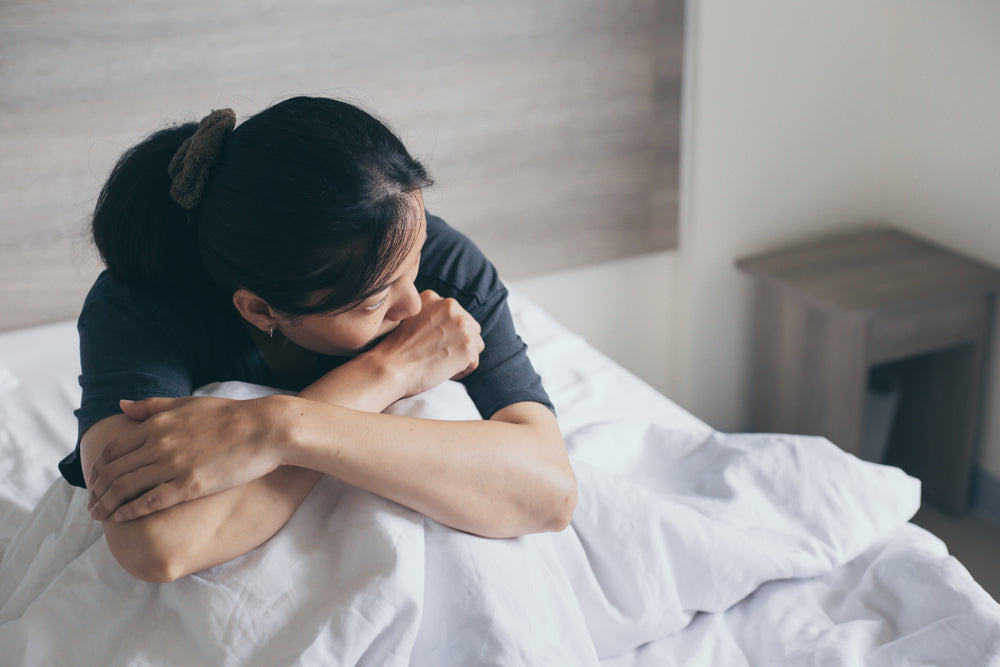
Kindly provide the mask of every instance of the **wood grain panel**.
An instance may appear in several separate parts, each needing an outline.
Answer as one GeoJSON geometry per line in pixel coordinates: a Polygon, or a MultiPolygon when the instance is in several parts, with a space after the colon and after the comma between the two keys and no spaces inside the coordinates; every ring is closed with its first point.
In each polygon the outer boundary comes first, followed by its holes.
{"type": "Polygon", "coordinates": [[[864,321],[853,317],[836,317],[828,310],[799,299],[789,298],[790,290],[762,282],[757,287],[755,307],[754,360],[752,375],[751,430],[820,435],[828,438],[850,453],[860,452],[867,370],[865,359],[864,321]]]}
{"type": "Polygon", "coordinates": [[[1000,271],[897,229],[876,227],[836,234],[802,244],[742,259],[736,263],[740,268],[761,279],[789,286],[803,298],[819,306],[848,312],[869,313],[939,300],[945,301],[959,295],[992,293],[1000,284],[1000,271]]]}
{"type": "Polygon", "coordinates": [[[213,108],[232,106],[241,118],[295,93],[326,95],[355,100],[390,121],[413,152],[427,162],[438,184],[426,197],[429,208],[472,236],[509,278],[673,247],[676,236],[683,0],[594,0],[510,1],[502,3],[297,0],[293,2],[103,0],[89,4],[64,0],[38,0],[0,4],[0,151],[0,313],[0,330],[70,316],[97,268],[93,259],[65,254],[90,215],[99,188],[120,152],[149,132],[171,122],[197,119],[213,108]]]}
{"type": "Polygon", "coordinates": [[[868,363],[872,364],[901,359],[919,353],[927,353],[936,349],[953,347],[977,341],[986,325],[985,319],[992,296],[977,296],[876,314],[869,322],[868,363]]]}
{"type": "Polygon", "coordinates": [[[899,377],[901,397],[889,445],[889,462],[922,479],[925,497],[958,514],[968,509],[971,476],[979,440],[985,371],[996,290],[1000,284],[1000,271],[896,230],[873,229],[744,258],[736,263],[755,277],[761,296],[756,310],[753,421],[755,429],[822,434],[850,453],[862,454],[870,370],[874,367],[899,377]]]}

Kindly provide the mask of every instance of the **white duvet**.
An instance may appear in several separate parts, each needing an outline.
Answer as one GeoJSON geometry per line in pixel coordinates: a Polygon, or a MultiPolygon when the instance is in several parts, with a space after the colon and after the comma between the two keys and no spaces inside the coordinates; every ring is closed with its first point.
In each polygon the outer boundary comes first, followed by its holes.
{"type": "MultiPolygon", "coordinates": [[[[864,463],[817,437],[718,434],[642,384],[529,306],[518,308],[518,323],[555,403],[580,486],[580,502],[570,528],[560,533],[492,541],[451,530],[389,501],[327,477],[319,483],[287,525],[269,543],[234,561],[166,585],[138,582],[115,564],[98,525],[86,513],[86,494],[56,480],[9,542],[0,565],[0,660],[5,664],[137,665],[795,665],[1000,664],[1000,609],[930,534],[906,523],[919,505],[919,484],[896,469],[864,463]]],[[[474,408],[460,385],[450,383],[392,407],[398,413],[450,419],[474,417],[474,408]]],[[[226,383],[206,388],[219,396],[246,397],[264,389],[226,383]]]]}

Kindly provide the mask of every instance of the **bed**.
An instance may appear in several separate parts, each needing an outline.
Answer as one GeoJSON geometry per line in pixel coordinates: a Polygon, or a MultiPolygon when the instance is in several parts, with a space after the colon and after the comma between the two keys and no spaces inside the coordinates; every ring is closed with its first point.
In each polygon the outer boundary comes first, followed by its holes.
{"type": "MultiPolygon", "coordinates": [[[[167,585],[134,580],[112,559],[100,528],[86,513],[86,495],[57,478],[56,463],[74,446],[79,390],[75,314],[99,267],[81,235],[101,182],[121,150],[158,125],[230,105],[242,117],[290,94],[311,93],[358,99],[393,121],[410,148],[429,161],[438,184],[428,206],[477,240],[506,277],[521,277],[677,246],[684,1],[676,0],[358,3],[305,0],[293,3],[107,1],[98,6],[57,0],[0,5],[0,77],[5,87],[0,198],[0,662],[6,665],[608,665],[1000,665],[1000,608],[934,536],[908,522],[920,504],[920,484],[897,469],[861,462],[819,437],[719,433],[615,364],[519,294],[510,297],[516,324],[555,404],[580,487],[580,501],[571,526],[560,533],[490,541],[448,529],[402,507],[327,477],[274,539],[238,559],[167,585]]],[[[398,413],[448,419],[478,418],[461,385],[448,383],[391,407],[398,413]]],[[[262,394],[264,387],[226,384],[201,391],[239,399],[262,394]]]]}
{"type": "MultiPolygon", "coordinates": [[[[510,298],[516,324],[555,404],[580,487],[580,503],[570,527],[559,533],[489,541],[446,528],[400,506],[327,477],[315,488],[290,522],[270,541],[239,559],[169,584],[141,583],[120,569],[109,553],[101,529],[86,513],[86,494],[57,478],[56,463],[74,445],[78,369],[75,326],[69,321],[0,334],[0,649],[4,664],[365,665],[1000,665],[1000,608],[934,536],[909,522],[920,502],[919,482],[897,469],[860,461],[819,437],[719,433],[602,355],[516,292],[510,298]]],[[[460,384],[450,383],[392,406],[396,413],[448,419],[475,418],[475,410],[460,384]]],[[[224,384],[202,388],[202,392],[242,399],[270,390],[257,386],[224,384]]]]}

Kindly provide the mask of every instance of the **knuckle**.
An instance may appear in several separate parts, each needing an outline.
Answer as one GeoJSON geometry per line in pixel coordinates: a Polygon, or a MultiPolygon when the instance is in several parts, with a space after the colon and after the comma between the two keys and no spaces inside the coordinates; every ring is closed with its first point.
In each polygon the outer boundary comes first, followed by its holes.
{"type": "Polygon", "coordinates": [[[151,416],[145,422],[156,428],[169,428],[176,418],[172,411],[164,411],[151,416]]]}
{"type": "Polygon", "coordinates": [[[176,450],[168,450],[163,457],[163,462],[173,469],[175,469],[181,465],[182,460],[182,456],[180,452],[176,450]]]}
{"type": "Polygon", "coordinates": [[[180,484],[183,496],[188,499],[202,496],[203,484],[201,476],[193,472],[184,475],[180,484]]]}
{"type": "Polygon", "coordinates": [[[114,482],[102,496],[98,504],[104,510],[108,511],[112,508],[120,504],[122,494],[120,489],[120,485],[114,482]]]}
{"type": "Polygon", "coordinates": [[[141,505],[145,511],[152,512],[158,510],[161,505],[161,500],[158,494],[154,492],[150,492],[143,497],[141,505]]]}

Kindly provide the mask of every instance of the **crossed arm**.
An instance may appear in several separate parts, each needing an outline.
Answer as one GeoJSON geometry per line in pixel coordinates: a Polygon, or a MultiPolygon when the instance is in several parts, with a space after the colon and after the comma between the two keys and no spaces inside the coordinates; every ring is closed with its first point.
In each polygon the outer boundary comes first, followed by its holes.
{"type": "MultiPolygon", "coordinates": [[[[296,396],[275,396],[242,402],[215,398],[149,399],[122,407],[126,414],[110,416],[89,429],[81,441],[82,464],[94,501],[93,516],[102,520],[109,545],[118,562],[134,576],[149,581],[170,581],[238,557],[266,541],[285,524],[323,474],[329,474],[414,509],[448,526],[487,537],[504,537],[565,528],[576,505],[576,484],[554,415],[543,405],[527,402],[507,406],[485,421],[449,422],[379,414],[393,401],[415,392],[398,347],[382,344],[333,371],[296,396]]],[[[444,363],[418,354],[424,372],[421,387],[433,386],[468,364],[460,358],[444,363]]]]}

